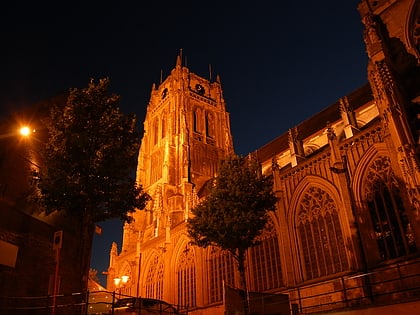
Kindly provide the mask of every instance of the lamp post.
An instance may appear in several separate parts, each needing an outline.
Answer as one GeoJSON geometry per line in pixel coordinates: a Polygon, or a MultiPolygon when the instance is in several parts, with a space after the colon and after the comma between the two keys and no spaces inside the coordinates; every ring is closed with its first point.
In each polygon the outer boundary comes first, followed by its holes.
{"type": "Polygon", "coordinates": [[[122,275],[121,277],[117,276],[119,277],[114,278],[114,282],[115,288],[118,292],[120,298],[121,296],[121,291],[125,286],[129,280],[130,277],[126,275],[122,275]]]}

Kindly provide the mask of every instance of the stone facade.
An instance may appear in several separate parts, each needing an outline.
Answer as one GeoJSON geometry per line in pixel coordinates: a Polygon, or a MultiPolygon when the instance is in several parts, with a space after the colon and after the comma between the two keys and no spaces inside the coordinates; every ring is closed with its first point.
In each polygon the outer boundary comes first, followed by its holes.
{"type": "MultiPolygon", "coordinates": [[[[251,291],[288,294],[293,313],[339,312],[346,311],[363,314],[377,307],[384,315],[396,312],[395,305],[405,302],[414,310],[420,297],[420,227],[419,206],[420,170],[419,166],[420,92],[419,41],[420,1],[408,0],[366,1],[360,3],[358,7],[365,30],[363,35],[369,60],[367,84],[339,100],[254,152],[261,162],[263,173],[273,175],[275,190],[279,198],[278,206],[261,238],[261,244],[249,250],[247,258],[248,284],[251,291]]],[[[115,289],[113,278],[128,275],[130,280],[118,290],[126,294],[159,298],[188,308],[191,314],[223,314],[223,283],[235,286],[238,280],[234,264],[229,256],[215,248],[202,249],[189,246],[185,226],[190,210],[204,196],[203,184],[216,174],[217,160],[234,151],[219,78],[212,83],[188,71],[178,56],[177,65],[168,78],[157,87],[153,87],[145,121],[145,133],[140,151],[137,177],[154,199],[145,210],[135,213],[135,223],[125,225],[121,254],[112,246],[107,289],[115,289]]]]}

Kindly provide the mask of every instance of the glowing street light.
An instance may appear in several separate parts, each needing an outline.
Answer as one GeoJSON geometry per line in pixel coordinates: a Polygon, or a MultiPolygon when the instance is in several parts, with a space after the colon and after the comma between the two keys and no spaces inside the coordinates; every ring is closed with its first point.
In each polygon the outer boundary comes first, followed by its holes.
{"type": "Polygon", "coordinates": [[[128,282],[130,277],[126,275],[122,275],[124,276],[114,278],[115,289],[121,297],[122,291],[123,289],[125,292],[125,287],[127,283],[128,282]]]}
{"type": "Polygon", "coordinates": [[[121,278],[124,285],[125,284],[128,282],[129,278],[129,276],[125,275],[124,274],[121,278]]]}
{"type": "Polygon", "coordinates": [[[21,127],[19,131],[22,136],[26,137],[30,135],[31,131],[29,127],[28,126],[24,126],[22,127],[21,127]]]}
{"type": "Polygon", "coordinates": [[[113,279],[114,281],[115,286],[118,287],[121,281],[121,278],[117,277],[113,279]]]}
{"type": "Polygon", "coordinates": [[[19,129],[15,129],[15,131],[9,133],[3,134],[0,135],[0,139],[12,137],[17,137],[15,136],[19,135],[25,138],[30,136],[30,134],[35,132],[35,130],[30,130],[32,129],[28,126],[23,126],[19,129]]]}

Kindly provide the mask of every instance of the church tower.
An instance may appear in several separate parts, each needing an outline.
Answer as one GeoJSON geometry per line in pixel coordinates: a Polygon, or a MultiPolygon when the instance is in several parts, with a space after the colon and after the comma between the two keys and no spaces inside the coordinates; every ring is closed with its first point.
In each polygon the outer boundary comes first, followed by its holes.
{"type": "Polygon", "coordinates": [[[195,74],[182,64],[182,56],[178,55],[175,67],[167,78],[158,85],[153,85],[144,123],[144,132],[138,159],[137,180],[152,198],[145,210],[138,211],[133,214],[134,223],[124,225],[122,250],[119,256],[114,245],[111,255],[107,287],[115,289],[124,294],[162,299],[175,304],[193,305],[197,302],[186,292],[176,292],[180,286],[175,276],[181,272],[190,281],[197,281],[191,270],[179,270],[177,261],[191,258],[192,251],[188,252],[189,247],[185,224],[207,181],[215,176],[219,159],[234,152],[229,119],[219,76],[213,82],[195,74]],[[128,283],[115,285],[113,279],[128,276],[128,283]]]}
{"type": "Polygon", "coordinates": [[[199,192],[206,181],[214,177],[219,159],[233,152],[229,118],[224,101],[219,76],[215,82],[211,82],[189,71],[187,67],[182,66],[181,56],[178,56],[176,66],[166,80],[157,87],[153,86],[144,124],[144,132],[138,162],[137,179],[146,189],[152,197],[152,205],[146,217],[135,221],[141,221],[147,237],[155,237],[163,233],[167,230],[185,221],[188,217],[194,191],[199,192]]]}

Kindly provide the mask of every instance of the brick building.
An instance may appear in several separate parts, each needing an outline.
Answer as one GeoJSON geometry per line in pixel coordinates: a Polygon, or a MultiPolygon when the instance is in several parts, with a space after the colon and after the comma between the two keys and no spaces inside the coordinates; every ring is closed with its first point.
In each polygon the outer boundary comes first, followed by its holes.
{"type": "MultiPolygon", "coordinates": [[[[81,279],[83,275],[77,270],[77,262],[79,235],[78,224],[59,214],[44,215],[37,205],[28,201],[32,172],[42,165],[39,159],[38,151],[40,144],[44,139],[41,118],[44,114],[43,108],[49,105],[47,101],[44,105],[39,104],[12,115],[1,122],[0,127],[0,243],[0,314],[51,314],[53,305],[57,306],[56,314],[79,314],[83,305],[84,296],[76,293],[86,292],[86,288],[81,287],[81,279]],[[18,132],[18,128],[24,124],[31,126],[32,133],[26,138],[22,137],[18,132]],[[55,283],[58,296],[54,301],[53,295],[55,283]]],[[[53,101],[60,101],[60,97],[53,101]]]]}

